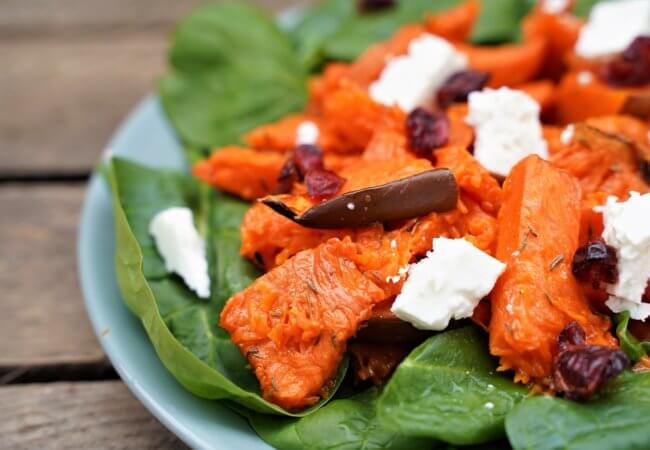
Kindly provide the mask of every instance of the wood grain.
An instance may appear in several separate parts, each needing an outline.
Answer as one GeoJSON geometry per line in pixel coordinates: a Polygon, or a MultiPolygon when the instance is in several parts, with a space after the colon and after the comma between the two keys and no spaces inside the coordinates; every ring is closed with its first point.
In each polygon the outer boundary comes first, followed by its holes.
{"type": "Polygon", "coordinates": [[[165,428],[143,408],[120,381],[83,383],[60,383],[7,386],[0,389],[0,444],[0,448],[15,449],[162,449],[183,449],[188,448],[165,428]]]}
{"type": "MultiPolygon", "coordinates": [[[[204,0],[113,0],[109,1],[95,0],[3,0],[1,4],[2,12],[0,16],[0,34],[25,36],[35,34],[42,35],[46,33],[73,34],[115,29],[139,29],[161,27],[167,28],[191,8],[210,1],[204,0]]],[[[290,6],[298,6],[313,3],[315,0],[254,0],[249,3],[257,4],[273,12],[277,12],[290,6]]]]}
{"type": "Polygon", "coordinates": [[[69,39],[0,40],[0,60],[5,62],[0,73],[0,103],[5,111],[0,117],[0,172],[9,173],[44,172],[51,173],[90,170],[96,163],[111,134],[139,99],[154,89],[156,76],[163,72],[166,47],[165,39],[157,34],[135,32],[113,36],[109,39],[89,37],[81,39],[69,39]]]}
{"type": "MultiPolygon", "coordinates": [[[[117,0],[113,1],[93,0],[3,0],[0,9],[0,60],[3,68],[0,72],[0,103],[4,112],[0,116],[0,176],[36,172],[48,174],[91,171],[98,160],[111,134],[142,97],[155,90],[156,78],[164,72],[169,33],[174,22],[199,1],[149,0],[117,0]]],[[[305,0],[266,0],[256,2],[273,10],[280,10],[288,5],[311,3],[305,0]]]]}
{"type": "Polygon", "coordinates": [[[72,364],[101,364],[105,358],[92,331],[83,306],[78,286],[76,271],[76,233],[80,207],[85,186],[45,185],[2,185],[0,190],[0,284],[2,291],[0,322],[0,368],[28,368],[34,366],[72,364]]]}

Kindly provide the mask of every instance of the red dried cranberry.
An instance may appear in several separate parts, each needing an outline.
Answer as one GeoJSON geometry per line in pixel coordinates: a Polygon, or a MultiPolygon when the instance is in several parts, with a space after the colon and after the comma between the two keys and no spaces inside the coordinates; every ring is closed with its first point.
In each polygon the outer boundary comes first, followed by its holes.
{"type": "Polygon", "coordinates": [[[631,43],[623,53],[603,65],[601,69],[601,76],[607,83],[617,86],[630,86],[646,84],[650,82],[650,36],[639,36],[631,43]]]}
{"type": "Polygon", "coordinates": [[[395,6],[395,0],[358,0],[357,6],[360,12],[365,13],[386,9],[390,8],[395,6]]]}
{"type": "Polygon", "coordinates": [[[564,328],[558,337],[558,345],[559,351],[554,361],[553,368],[553,378],[554,388],[558,391],[564,393],[567,398],[576,399],[584,399],[589,397],[601,387],[617,376],[630,365],[630,361],[624,352],[609,347],[585,344],[585,332],[577,322],[572,322],[564,328]]]}
{"type": "Polygon", "coordinates": [[[293,158],[289,157],[285,162],[280,170],[277,180],[277,185],[275,189],[274,194],[285,194],[291,192],[294,183],[299,181],[299,174],[295,163],[293,158]]]}
{"type": "Polygon", "coordinates": [[[294,160],[300,175],[304,177],[309,171],[317,169],[323,169],[323,157],[321,149],[317,145],[304,144],[297,147],[294,152],[294,160]]]}
{"type": "Polygon", "coordinates": [[[468,95],[472,92],[482,90],[490,78],[490,74],[486,72],[468,70],[458,72],[450,76],[445,82],[439,90],[437,96],[438,105],[442,108],[444,108],[455,102],[462,102],[467,101],[468,95]]]}
{"type": "Polygon", "coordinates": [[[576,322],[572,322],[564,328],[558,336],[557,341],[560,352],[566,350],[572,346],[577,346],[584,345],[586,341],[586,336],[584,331],[580,325],[576,322]]]}
{"type": "Polygon", "coordinates": [[[335,173],[331,171],[323,169],[315,169],[308,172],[305,177],[305,183],[308,193],[311,197],[316,198],[321,200],[332,197],[338,193],[345,181],[335,173]]]}
{"type": "Polygon", "coordinates": [[[617,257],[616,250],[612,247],[608,245],[602,240],[598,239],[589,242],[583,246],[577,249],[572,262],[572,272],[577,279],[585,283],[590,283],[595,290],[600,286],[601,282],[611,284],[615,284],[618,280],[617,257]]]}
{"type": "Polygon", "coordinates": [[[408,115],[406,122],[406,129],[411,149],[419,156],[426,157],[432,156],[432,151],[437,148],[446,144],[449,137],[449,122],[445,114],[438,111],[431,113],[422,108],[417,108],[408,115]]]}

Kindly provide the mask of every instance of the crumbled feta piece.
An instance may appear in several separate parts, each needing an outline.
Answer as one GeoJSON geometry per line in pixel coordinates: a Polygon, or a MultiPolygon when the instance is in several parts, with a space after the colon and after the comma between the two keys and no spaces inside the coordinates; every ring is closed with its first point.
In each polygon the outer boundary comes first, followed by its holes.
{"type": "Polygon", "coordinates": [[[541,4],[542,9],[544,13],[551,14],[558,14],[564,12],[568,10],[570,5],[570,0],[544,0],[541,4]]]}
{"type": "Polygon", "coordinates": [[[594,77],[592,73],[588,71],[580,71],[577,75],[577,80],[578,84],[583,85],[583,86],[589,84],[593,81],[594,77]]]}
{"type": "Polygon", "coordinates": [[[210,279],[208,273],[208,263],[206,257],[205,244],[203,239],[194,225],[192,211],[185,207],[172,207],[157,213],[149,223],[149,233],[153,236],[158,250],[164,261],[167,270],[177,274],[182,278],[189,288],[196,292],[199,297],[208,298],[210,294],[210,279]]]}
{"type": "Polygon", "coordinates": [[[468,100],[469,112],[465,121],[474,127],[476,135],[474,150],[475,157],[486,169],[496,175],[507,176],[514,165],[530,154],[535,154],[545,159],[548,158],[547,144],[543,137],[541,124],[539,119],[540,107],[534,99],[524,92],[503,87],[499,89],[485,89],[481,91],[470,93],[468,100]]]}
{"type": "Polygon", "coordinates": [[[314,122],[310,121],[302,121],[298,126],[296,130],[296,145],[313,145],[317,143],[319,136],[320,132],[318,126],[314,122]]]}
{"type": "Polygon", "coordinates": [[[464,239],[435,238],[433,242],[433,251],[428,252],[425,258],[410,266],[409,275],[400,293],[394,302],[391,311],[403,320],[409,322],[419,329],[442,330],[448,326],[450,320],[470,317],[480,300],[490,292],[499,276],[505,269],[506,265],[478,249],[464,239]]]}
{"type": "Polygon", "coordinates": [[[573,139],[573,136],[575,132],[575,126],[572,124],[570,124],[565,127],[561,133],[560,138],[561,143],[565,144],[566,145],[570,144],[573,139]]]}
{"type": "Polygon", "coordinates": [[[617,254],[618,282],[613,285],[608,285],[607,290],[610,296],[606,303],[613,312],[629,311],[632,319],[643,320],[650,316],[650,304],[642,303],[642,298],[646,288],[650,275],[650,194],[640,195],[632,191],[630,198],[624,202],[617,202],[616,197],[609,197],[605,206],[596,209],[602,213],[605,227],[602,236],[606,243],[616,249],[617,254]]]}
{"type": "MultiPolygon", "coordinates": [[[[386,283],[394,283],[396,284],[409,273],[409,269],[410,265],[408,264],[399,268],[396,275],[390,275],[386,277],[386,283]]],[[[394,238],[390,243],[391,248],[397,248],[397,242],[394,238]]]]}
{"type": "Polygon", "coordinates": [[[451,75],[465,69],[468,65],[466,56],[455,49],[453,45],[444,39],[428,33],[426,33],[410,42],[407,55],[390,58],[378,79],[369,86],[369,92],[372,99],[382,104],[390,106],[397,105],[407,112],[411,111],[420,106],[431,104],[435,98],[438,90],[451,75]]]}
{"type": "Polygon", "coordinates": [[[597,3],[592,9],[587,22],[582,28],[575,46],[575,52],[580,56],[586,58],[596,58],[623,51],[638,36],[650,34],[650,0],[625,0],[623,1],[597,3]]]}
{"type": "MultiPolygon", "coordinates": [[[[408,264],[398,269],[398,273],[397,275],[389,276],[386,277],[386,282],[394,283],[395,284],[401,281],[401,279],[407,275],[408,274],[410,265],[408,264]]],[[[393,242],[394,242],[396,247],[396,241],[391,241],[391,247],[395,248],[392,246],[393,242]]]]}

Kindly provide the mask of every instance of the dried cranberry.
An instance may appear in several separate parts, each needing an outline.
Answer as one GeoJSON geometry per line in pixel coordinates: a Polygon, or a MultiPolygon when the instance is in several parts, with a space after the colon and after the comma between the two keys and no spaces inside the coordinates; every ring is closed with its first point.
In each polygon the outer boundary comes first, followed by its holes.
{"type": "Polygon", "coordinates": [[[406,122],[406,129],[409,142],[411,148],[418,156],[429,157],[434,149],[444,145],[448,141],[449,135],[449,122],[445,114],[441,112],[435,112],[431,113],[422,108],[417,108],[408,115],[406,122]]]}
{"type": "Polygon", "coordinates": [[[650,36],[639,36],[630,44],[624,52],[603,65],[601,69],[601,76],[607,83],[617,86],[628,86],[641,85],[650,82],[650,36]]]}
{"type": "Polygon", "coordinates": [[[630,361],[624,352],[609,347],[585,344],[585,332],[578,323],[572,322],[564,328],[558,337],[558,345],[559,351],[554,361],[553,370],[553,383],[556,390],[564,393],[567,398],[576,399],[586,399],[608,382],[617,376],[630,365],[630,361]]]}
{"type": "Polygon", "coordinates": [[[455,102],[463,102],[467,100],[468,96],[471,92],[483,89],[490,77],[489,73],[485,72],[470,70],[458,72],[450,76],[445,82],[439,90],[437,96],[438,105],[442,108],[444,108],[455,102]]]}
{"type": "Polygon", "coordinates": [[[586,336],[584,331],[580,325],[576,322],[572,322],[562,330],[558,336],[557,341],[560,352],[566,350],[572,346],[584,345],[586,340],[586,336]]]}
{"type": "Polygon", "coordinates": [[[358,0],[358,10],[363,13],[371,12],[380,10],[385,9],[392,8],[395,4],[395,0],[358,0]]]}
{"type": "Polygon", "coordinates": [[[617,257],[616,250],[612,247],[608,245],[602,240],[598,239],[589,242],[582,247],[578,248],[573,258],[572,267],[572,271],[575,277],[582,282],[589,283],[597,289],[601,282],[611,284],[615,284],[618,280],[617,257]]]}
{"type": "Polygon", "coordinates": [[[281,168],[277,180],[277,185],[274,192],[276,194],[285,194],[291,192],[294,183],[299,181],[300,177],[295,163],[293,157],[289,157],[285,162],[281,168]]]}
{"type": "Polygon", "coordinates": [[[303,178],[309,171],[317,169],[323,169],[323,157],[321,149],[317,145],[304,144],[297,147],[294,152],[294,160],[300,174],[303,178]]]}
{"type": "Polygon", "coordinates": [[[315,169],[308,172],[305,177],[305,184],[309,195],[314,198],[321,199],[325,199],[333,196],[337,194],[341,188],[345,180],[332,171],[321,169],[315,169]]]}

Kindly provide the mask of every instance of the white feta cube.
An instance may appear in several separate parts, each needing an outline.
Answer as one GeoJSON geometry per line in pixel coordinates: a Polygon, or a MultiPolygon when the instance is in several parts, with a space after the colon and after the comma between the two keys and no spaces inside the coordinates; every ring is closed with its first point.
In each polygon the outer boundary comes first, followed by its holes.
{"type": "Polygon", "coordinates": [[[433,242],[433,251],[428,252],[425,258],[410,266],[408,278],[405,282],[401,292],[395,300],[391,309],[398,317],[412,324],[417,328],[431,330],[444,330],[448,325],[450,320],[470,317],[481,299],[488,295],[499,277],[506,267],[503,263],[480,250],[464,239],[435,238],[433,242]]]}
{"type": "Polygon", "coordinates": [[[650,304],[641,302],[650,276],[650,194],[641,195],[633,192],[628,200],[624,202],[618,202],[615,197],[608,198],[606,205],[596,209],[602,213],[605,227],[602,236],[605,242],[616,249],[617,254],[618,282],[612,285],[608,285],[607,290],[610,296],[606,303],[613,312],[629,311],[632,319],[643,320],[650,316],[650,304]]]}
{"type": "Polygon", "coordinates": [[[586,58],[596,58],[623,51],[638,36],[650,34],[650,0],[625,0],[621,1],[600,2],[593,7],[587,22],[582,28],[575,46],[576,55],[586,58]]]}
{"type": "Polygon", "coordinates": [[[298,126],[296,130],[296,145],[313,145],[317,143],[319,136],[320,132],[318,126],[314,122],[310,121],[302,121],[298,126]]]}
{"type": "Polygon", "coordinates": [[[210,281],[204,240],[197,230],[193,221],[193,215],[191,209],[184,207],[172,207],[158,213],[150,220],[149,231],[155,241],[157,249],[163,259],[167,270],[179,275],[190,289],[194,291],[200,298],[208,298],[210,294],[210,281]]]}
{"type": "Polygon", "coordinates": [[[371,98],[379,103],[389,106],[397,105],[407,113],[419,107],[431,104],[434,100],[438,90],[451,75],[467,68],[467,57],[455,49],[453,45],[444,39],[428,33],[426,33],[411,42],[407,54],[389,59],[379,78],[368,87],[371,98]]]}
{"type": "Polygon", "coordinates": [[[476,136],[474,147],[474,157],[491,173],[504,177],[508,175],[513,166],[528,155],[535,154],[545,159],[549,158],[547,144],[543,137],[542,127],[539,119],[540,107],[534,99],[524,92],[503,87],[499,89],[487,89],[470,93],[468,100],[469,111],[465,121],[474,128],[476,136]]]}

